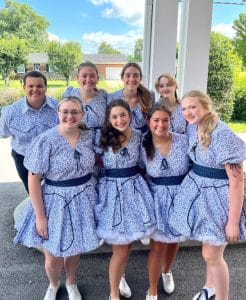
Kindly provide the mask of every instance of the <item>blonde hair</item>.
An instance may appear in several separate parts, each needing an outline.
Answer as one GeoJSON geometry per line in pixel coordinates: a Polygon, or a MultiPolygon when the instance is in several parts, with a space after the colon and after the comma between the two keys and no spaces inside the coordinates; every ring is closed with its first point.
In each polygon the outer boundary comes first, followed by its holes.
{"type": "Polygon", "coordinates": [[[179,103],[178,100],[177,92],[178,86],[177,82],[174,76],[173,76],[169,73],[164,73],[160,75],[157,79],[155,83],[155,88],[158,93],[161,78],[164,77],[168,79],[168,82],[176,88],[175,93],[176,102],[179,103]]]}
{"type": "Polygon", "coordinates": [[[211,98],[205,93],[199,90],[191,90],[183,95],[182,99],[190,97],[192,97],[196,98],[203,107],[203,108],[207,110],[208,112],[203,123],[201,134],[200,139],[201,137],[201,144],[207,149],[211,142],[211,135],[213,131],[216,127],[218,123],[219,117],[217,113],[213,110],[211,98]]]}
{"type": "MultiPolygon", "coordinates": [[[[75,96],[69,96],[62,98],[60,102],[59,101],[57,110],[59,111],[60,108],[62,104],[68,102],[72,102],[78,105],[78,106],[82,113],[84,113],[84,109],[81,101],[80,98],[79,98],[75,96]]],[[[84,123],[80,123],[78,127],[81,130],[88,130],[88,129],[84,123]]]]}

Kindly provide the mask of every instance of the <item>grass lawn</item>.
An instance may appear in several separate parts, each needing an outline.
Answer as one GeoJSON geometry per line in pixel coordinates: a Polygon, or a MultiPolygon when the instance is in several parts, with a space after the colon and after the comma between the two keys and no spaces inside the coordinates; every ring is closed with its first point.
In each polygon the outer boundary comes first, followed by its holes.
{"type": "MultiPolygon", "coordinates": [[[[63,92],[65,91],[66,87],[66,82],[63,80],[48,80],[48,87],[47,94],[54,97],[58,99],[60,99],[63,92]]],[[[98,84],[98,88],[106,89],[109,93],[121,89],[123,86],[121,79],[120,81],[99,81],[98,84]]],[[[22,86],[19,80],[10,80],[10,84],[9,87],[12,91],[12,93],[14,92],[18,94],[14,94],[12,98],[17,99],[23,96],[24,94],[22,86]]],[[[238,133],[246,133],[246,121],[234,121],[232,122],[228,122],[229,127],[235,132],[238,133]]],[[[2,92],[2,97],[5,98],[1,100],[1,96],[0,99],[0,108],[1,106],[1,101],[4,101],[8,103],[8,101],[6,101],[7,97],[7,96],[3,94],[5,89],[3,80],[0,80],[0,97],[2,92]]],[[[77,82],[78,81],[70,81],[70,86],[77,87],[79,86],[77,82]]]]}
{"type": "Polygon", "coordinates": [[[232,122],[233,121],[227,123],[228,125],[234,132],[239,133],[246,133],[246,121],[234,121],[232,122]]]}
{"type": "MultiPolygon", "coordinates": [[[[99,80],[98,84],[98,88],[102,88],[108,90],[106,91],[111,92],[119,89],[123,87],[123,84],[121,80],[101,81],[99,80]]],[[[48,89],[56,88],[60,88],[64,90],[66,89],[66,84],[65,80],[48,80],[48,89]]],[[[22,85],[19,80],[10,80],[9,88],[20,89],[22,89],[22,85]]],[[[70,81],[69,85],[75,87],[79,87],[79,85],[77,81],[75,80],[71,81],[70,81]]],[[[0,80],[0,90],[5,88],[3,80],[0,80]]]]}

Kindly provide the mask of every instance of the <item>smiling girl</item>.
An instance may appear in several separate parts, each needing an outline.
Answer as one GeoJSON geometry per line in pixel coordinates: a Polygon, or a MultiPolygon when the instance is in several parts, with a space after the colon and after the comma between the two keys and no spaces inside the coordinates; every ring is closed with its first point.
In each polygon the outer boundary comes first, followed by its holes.
{"type": "Polygon", "coordinates": [[[189,138],[189,142],[188,153],[192,162],[192,168],[181,184],[181,188],[174,201],[174,209],[169,220],[171,226],[185,238],[202,242],[202,254],[207,266],[207,276],[205,286],[194,296],[193,300],[211,299],[216,293],[216,300],[227,300],[229,293],[229,275],[227,263],[224,259],[224,251],[228,242],[233,242],[241,240],[246,240],[245,215],[245,204],[243,200],[244,183],[243,178],[243,161],[246,157],[246,145],[225,123],[219,120],[218,116],[212,108],[212,102],[208,95],[198,90],[193,90],[184,95],[182,101],[182,108],[184,117],[190,124],[188,132],[189,138]]]}
{"type": "Polygon", "coordinates": [[[110,261],[109,270],[110,287],[111,291],[110,296],[111,300],[119,299],[119,286],[121,277],[124,272],[131,249],[131,242],[147,237],[155,230],[155,219],[153,201],[152,196],[144,179],[139,173],[138,164],[139,160],[141,137],[141,132],[130,127],[131,117],[130,108],[126,101],[119,99],[111,102],[107,110],[105,125],[102,130],[101,145],[103,153],[102,158],[105,170],[105,177],[99,179],[99,203],[96,208],[97,223],[98,221],[97,232],[99,237],[104,239],[108,244],[112,244],[113,250],[113,254],[110,261]]]}
{"type": "Polygon", "coordinates": [[[168,108],[168,109],[172,114],[171,118],[170,131],[180,133],[185,133],[187,125],[187,123],[182,114],[182,110],[180,101],[178,98],[177,91],[178,87],[176,79],[170,74],[168,73],[163,73],[165,74],[160,75],[157,80],[155,84],[156,90],[160,95],[160,99],[157,102],[161,104],[168,108]]]}
{"type": "Polygon", "coordinates": [[[140,66],[137,63],[131,62],[125,65],[122,70],[121,74],[121,78],[124,84],[124,88],[120,90],[108,95],[108,104],[113,100],[117,99],[121,99],[127,102],[130,107],[132,116],[131,123],[131,127],[138,129],[142,132],[144,132],[147,130],[146,121],[146,117],[149,110],[155,101],[154,97],[154,93],[152,93],[146,88],[141,84],[142,78],[142,71],[140,66]]]}
{"type": "Polygon", "coordinates": [[[155,104],[147,115],[149,129],[143,139],[143,145],[141,153],[142,163],[146,170],[149,186],[154,199],[155,207],[155,212],[157,223],[157,230],[151,236],[151,249],[148,260],[149,282],[149,287],[146,300],[153,300],[157,299],[157,286],[161,272],[162,265],[163,267],[162,277],[163,281],[163,286],[166,293],[170,294],[174,292],[175,287],[171,270],[171,266],[176,256],[178,249],[178,244],[179,238],[171,232],[167,222],[169,213],[173,205],[173,200],[179,189],[180,184],[188,171],[189,165],[189,159],[187,155],[188,139],[186,135],[170,132],[171,113],[167,108],[160,104],[155,104]]]}
{"type": "Polygon", "coordinates": [[[80,99],[73,97],[66,97],[58,105],[59,125],[47,131],[36,138],[28,149],[24,162],[25,167],[30,171],[28,181],[31,201],[14,242],[30,247],[42,248],[45,256],[45,268],[50,284],[43,300],[55,300],[57,292],[60,286],[61,269],[65,266],[66,276],[66,283],[69,299],[82,299],[76,284],[76,276],[81,254],[96,249],[98,244],[93,210],[97,200],[97,196],[95,188],[95,180],[92,175],[95,158],[92,141],[92,133],[81,123],[84,113],[80,99]],[[43,184],[40,183],[43,178],[43,184]]]}

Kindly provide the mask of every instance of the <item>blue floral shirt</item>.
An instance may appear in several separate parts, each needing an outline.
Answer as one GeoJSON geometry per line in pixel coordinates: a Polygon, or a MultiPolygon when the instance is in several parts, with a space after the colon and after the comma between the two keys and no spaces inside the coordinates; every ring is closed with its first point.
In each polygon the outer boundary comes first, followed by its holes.
{"type": "Polygon", "coordinates": [[[58,124],[58,116],[57,111],[58,101],[50,97],[46,96],[46,100],[40,109],[38,110],[33,109],[28,103],[26,97],[22,98],[18,100],[14,103],[10,105],[3,107],[1,112],[0,125],[0,137],[6,138],[12,136],[11,145],[13,149],[19,154],[24,156],[27,148],[35,137],[58,124]]]}

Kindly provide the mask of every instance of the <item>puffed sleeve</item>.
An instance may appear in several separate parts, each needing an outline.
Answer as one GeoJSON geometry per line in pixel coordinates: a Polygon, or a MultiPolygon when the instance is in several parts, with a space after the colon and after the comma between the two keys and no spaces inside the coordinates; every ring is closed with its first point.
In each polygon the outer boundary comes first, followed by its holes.
{"type": "Polygon", "coordinates": [[[239,163],[243,162],[246,158],[246,145],[243,140],[234,133],[228,128],[226,128],[226,129],[218,131],[213,138],[213,141],[215,145],[215,149],[214,154],[216,158],[216,164],[220,165],[224,165],[227,163],[239,163]]]}
{"type": "Polygon", "coordinates": [[[67,87],[67,88],[62,95],[61,98],[62,99],[65,97],[71,96],[73,89],[73,88],[74,87],[71,86],[67,87]]]}
{"type": "Polygon", "coordinates": [[[49,169],[49,163],[51,154],[52,146],[52,142],[50,142],[47,138],[47,134],[42,134],[38,136],[37,136],[30,145],[27,149],[25,156],[24,162],[24,166],[31,172],[35,174],[45,174],[49,169]]]}
{"type": "Polygon", "coordinates": [[[9,110],[7,105],[6,107],[3,107],[1,111],[0,124],[0,137],[6,138],[7,137],[11,136],[11,131],[10,133],[9,128],[7,122],[7,118],[9,110]]]}

